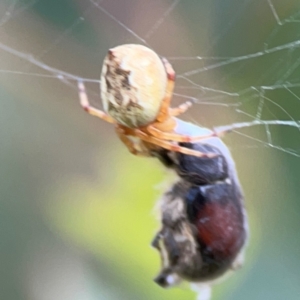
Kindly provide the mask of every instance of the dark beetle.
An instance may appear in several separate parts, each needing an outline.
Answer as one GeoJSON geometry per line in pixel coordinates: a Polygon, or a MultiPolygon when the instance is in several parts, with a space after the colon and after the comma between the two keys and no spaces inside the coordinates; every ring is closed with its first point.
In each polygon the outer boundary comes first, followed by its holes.
{"type": "Polygon", "coordinates": [[[193,282],[211,282],[223,275],[229,270],[238,268],[242,263],[243,250],[247,239],[247,218],[243,203],[243,193],[237,175],[234,162],[227,147],[219,138],[215,137],[196,144],[186,143],[181,143],[182,146],[205,153],[215,153],[216,157],[197,157],[173,152],[163,149],[153,152],[167,167],[175,170],[178,175],[178,180],[162,198],[161,203],[161,217],[162,227],[153,240],[152,245],[160,251],[162,262],[162,269],[155,280],[160,285],[164,287],[170,286],[182,279],[193,282]]]}

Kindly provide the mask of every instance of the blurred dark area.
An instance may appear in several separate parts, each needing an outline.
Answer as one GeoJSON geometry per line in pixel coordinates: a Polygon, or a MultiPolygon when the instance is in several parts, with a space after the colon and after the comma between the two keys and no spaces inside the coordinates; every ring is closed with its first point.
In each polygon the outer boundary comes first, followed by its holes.
{"type": "MultiPolygon", "coordinates": [[[[89,0],[34,0],[18,1],[0,0],[0,252],[0,299],[15,300],[40,300],[195,299],[195,294],[186,287],[163,290],[152,281],[159,269],[158,253],[149,246],[159,224],[154,207],[157,200],[170,183],[170,177],[157,160],[132,156],[118,139],[112,126],[83,112],[79,104],[76,78],[85,78],[88,95],[93,105],[101,107],[99,83],[102,61],[109,48],[126,43],[146,43],[160,55],[169,58],[177,74],[174,105],[193,97],[198,100],[191,111],[184,115],[184,119],[208,127],[251,121],[251,115],[263,120],[300,120],[300,71],[299,66],[300,6],[297,0],[244,1],[230,0],[197,1],[143,0],[89,0]],[[2,45],[6,45],[28,56],[24,59],[10,51],[4,51],[2,45]],[[62,78],[60,72],[48,72],[45,65],[75,76],[62,78]],[[31,61],[32,57],[45,64],[41,69],[31,61]]],[[[300,135],[299,128],[281,125],[277,126],[255,126],[247,128],[241,134],[233,132],[223,137],[232,152],[244,190],[250,225],[250,238],[244,267],[213,290],[213,299],[249,299],[295,300],[300,298],[300,239],[298,235],[300,224],[300,135]]]]}

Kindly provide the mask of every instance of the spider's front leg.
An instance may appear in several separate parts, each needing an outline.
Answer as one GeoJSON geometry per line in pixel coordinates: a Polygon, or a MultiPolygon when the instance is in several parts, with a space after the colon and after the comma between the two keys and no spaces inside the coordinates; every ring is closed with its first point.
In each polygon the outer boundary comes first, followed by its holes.
{"type": "Polygon", "coordinates": [[[161,139],[155,137],[139,129],[131,129],[135,132],[131,135],[133,135],[150,144],[153,144],[161,148],[162,148],[166,149],[170,151],[177,152],[198,157],[203,157],[212,158],[217,156],[217,154],[213,153],[202,153],[202,152],[183,147],[175,143],[161,139]]]}
{"type": "MultiPolygon", "coordinates": [[[[179,133],[166,132],[161,129],[159,129],[154,125],[156,124],[152,124],[148,126],[147,127],[147,131],[153,136],[158,139],[170,141],[181,142],[185,142],[190,143],[199,141],[218,136],[215,132],[210,133],[210,134],[198,136],[192,136],[177,134],[179,133]]],[[[160,125],[162,124],[157,124],[160,125]]]]}
{"type": "Polygon", "coordinates": [[[169,118],[169,109],[173,91],[175,83],[175,72],[172,66],[168,61],[167,59],[163,58],[162,57],[162,61],[166,70],[167,78],[168,79],[164,98],[161,105],[160,111],[156,119],[159,122],[163,122],[169,118]]]}
{"type": "Polygon", "coordinates": [[[169,118],[169,116],[177,116],[183,113],[187,110],[192,106],[192,102],[188,101],[175,108],[170,108],[170,104],[172,97],[174,87],[175,83],[175,72],[172,66],[168,61],[166,58],[162,58],[162,61],[164,65],[167,76],[167,84],[164,99],[163,99],[159,114],[158,114],[157,118],[156,118],[158,122],[163,122],[169,118]]]}
{"type": "Polygon", "coordinates": [[[110,123],[114,124],[115,122],[115,120],[104,112],[98,109],[97,109],[90,105],[86,91],[83,82],[79,81],[78,84],[78,88],[80,103],[83,109],[90,114],[97,117],[102,119],[107,122],[110,123]]]}

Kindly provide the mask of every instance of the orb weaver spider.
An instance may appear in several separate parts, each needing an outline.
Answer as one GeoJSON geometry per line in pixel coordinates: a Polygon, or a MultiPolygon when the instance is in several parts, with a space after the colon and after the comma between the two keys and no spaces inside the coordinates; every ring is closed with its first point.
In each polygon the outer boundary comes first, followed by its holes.
{"type": "Polygon", "coordinates": [[[175,73],[170,63],[164,58],[161,59],[153,50],[141,45],[127,44],[110,49],[104,60],[101,75],[101,96],[104,112],[90,105],[83,82],[78,82],[79,94],[81,106],[90,114],[100,118],[107,122],[114,124],[116,132],[122,142],[126,145],[130,152],[136,155],[147,156],[152,156],[153,151],[163,148],[172,151],[199,157],[216,157],[215,153],[204,153],[181,146],[179,143],[190,142],[196,142],[217,136],[216,132],[205,130],[203,135],[193,136],[189,134],[184,134],[185,128],[192,124],[184,122],[176,117],[188,110],[192,105],[191,101],[174,108],[170,108],[171,101],[175,78],[175,73]]]}

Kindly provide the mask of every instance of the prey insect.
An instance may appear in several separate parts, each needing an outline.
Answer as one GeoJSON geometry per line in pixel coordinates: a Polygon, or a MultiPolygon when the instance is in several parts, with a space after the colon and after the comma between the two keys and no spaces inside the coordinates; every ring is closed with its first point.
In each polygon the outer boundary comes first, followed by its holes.
{"type": "Polygon", "coordinates": [[[90,105],[83,82],[78,82],[79,93],[81,106],[89,113],[106,121],[115,125],[115,129],[122,142],[126,145],[130,152],[136,155],[147,156],[151,156],[152,151],[156,149],[163,148],[172,151],[200,157],[215,157],[214,153],[206,153],[181,146],[177,143],[184,142],[196,142],[216,135],[216,133],[211,131],[203,135],[191,136],[178,130],[180,120],[176,117],[188,110],[193,103],[187,102],[175,108],[170,108],[171,101],[175,78],[175,73],[170,63],[164,58],[161,59],[153,50],[141,45],[127,44],[110,49],[104,60],[101,75],[101,96],[104,112],[90,105]]]}
{"type": "MultiPolygon", "coordinates": [[[[248,226],[243,194],[232,157],[226,145],[218,138],[210,138],[204,142],[196,143],[184,143],[182,146],[204,153],[214,153],[218,155],[213,158],[197,157],[161,149],[156,155],[166,167],[172,168],[178,175],[178,179],[163,196],[160,202],[161,218],[161,228],[152,242],[153,247],[157,248],[161,257],[161,270],[155,280],[161,287],[168,287],[179,283],[184,280],[191,282],[194,289],[200,292],[198,299],[205,300],[210,299],[211,287],[232,271],[242,266],[248,231],[248,226]]],[[[203,129],[191,124],[189,128],[190,133],[196,132],[201,133],[203,129]]]]}

